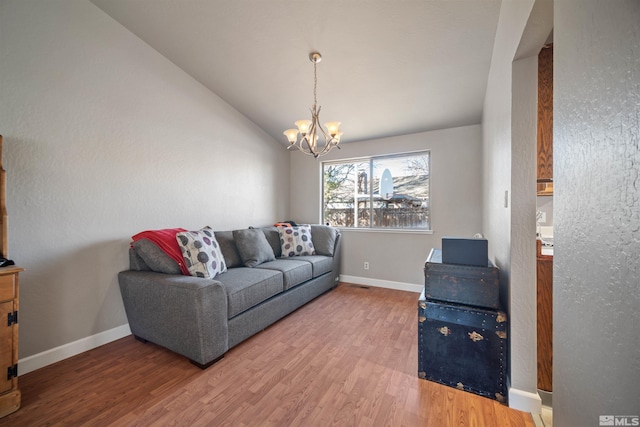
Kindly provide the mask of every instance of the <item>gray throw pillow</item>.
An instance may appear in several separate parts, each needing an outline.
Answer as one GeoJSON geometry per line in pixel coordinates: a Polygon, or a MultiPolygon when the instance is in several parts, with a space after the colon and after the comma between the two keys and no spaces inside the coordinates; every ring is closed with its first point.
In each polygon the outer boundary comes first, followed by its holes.
{"type": "Polygon", "coordinates": [[[280,258],[282,254],[280,239],[280,234],[279,236],[278,228],[274,226],[265,227],[261,228],[264,233],[266,238],[270,245],[273,251],[276,258],[280,258]]]}
{"type": "Polygon", "coordinates": [[[156,244],[145,238],[133,242],[132,246],[137,255],[143,260],[152,271],[168,274],[182,274],[181,269],[177,262],[160,249],[156,244]]]}
{"type": "Polygon", "coordinates": [[[232,231],[216,231],[215,236],[220,246],[221,251],[226,262],[228,268],[240,267],[243,266],[243,262],[238,252],[232,231]]]}
{"type": "Polygon", "coordinates": [[[137,253],[136,250],[131,247],[128,252],[129,252],[129,261],[131,270],[140,271],[152,271],[151,269],[137,253]]]}
{"type": "Polygon", "coordinates": [[[254,267],[268,261],[275,261],[275,256],[273,250],[266,238],[262,230],[258,229],[244,229],[242,230],[234,230],[233,235],[236,243],[236,247],[245,266],[250,267],[254,267]]]}
{"type": "Polygon", "coordinates": [[[320,255],[333,256],[335,243],[338,233],[337,229],[333,227],[322,225],[315,225],[311,225],[311,234],[313,243],[316,253],[320,255]]]}

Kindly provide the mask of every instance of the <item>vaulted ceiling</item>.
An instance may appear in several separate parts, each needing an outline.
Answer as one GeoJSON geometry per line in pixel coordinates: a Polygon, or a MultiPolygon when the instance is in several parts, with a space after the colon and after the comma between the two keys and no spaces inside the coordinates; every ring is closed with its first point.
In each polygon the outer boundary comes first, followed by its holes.
{"type": "Polygon", "coordinates": [[[293,127],[293,121],[310,117],[309,108],[313,101],[313,65],[307,56],[316,49],[324,59],[318,65],[318,104],[322,107],[320,121],[342,121],[343,143],[355,141],[480,123],[485,92],[501,4],[500,0],[113,0],[91,0],[94,4],[244,115],[277,140],[286,143],[282,130],[293,127]]]}

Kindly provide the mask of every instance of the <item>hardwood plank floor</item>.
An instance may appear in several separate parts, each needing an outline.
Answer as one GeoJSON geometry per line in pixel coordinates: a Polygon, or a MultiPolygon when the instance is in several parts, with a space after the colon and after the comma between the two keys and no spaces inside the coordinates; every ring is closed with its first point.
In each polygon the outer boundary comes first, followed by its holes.
{"type": "Polygon", "coordinates": [[[367,288],[341,283],[336,289],[320,297],[228,352],[224,359],[203,372],[183,357],[150,343],[144,344],[128,337],[21,376],[18,381],[23,395],[21,410],[0,420],[0,425],[23,426],[328,426],[535,426],[529,414],[513,410],[492,400],[417,378],[417,294],[380,288],[367,288]]]}

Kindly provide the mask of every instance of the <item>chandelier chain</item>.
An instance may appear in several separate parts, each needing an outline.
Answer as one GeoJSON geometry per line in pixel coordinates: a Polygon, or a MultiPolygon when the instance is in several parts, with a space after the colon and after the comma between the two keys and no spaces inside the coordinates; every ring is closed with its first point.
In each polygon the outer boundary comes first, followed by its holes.
{"type": "Polygon", "coordinates": [[[314,62],[314,106],[317,105],[317,62],[314,62]]]}

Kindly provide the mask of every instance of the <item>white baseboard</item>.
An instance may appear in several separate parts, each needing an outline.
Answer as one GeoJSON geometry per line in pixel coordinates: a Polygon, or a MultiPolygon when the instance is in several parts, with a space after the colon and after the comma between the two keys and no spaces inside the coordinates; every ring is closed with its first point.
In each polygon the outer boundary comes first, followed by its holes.
{"type": "Polygon", "coordinates": [[[419,285],[415,284],[391,281],[345,275],[340,275],[340,281],[342,282],[351,283],[359,285],[380,287],[385,288],[407,291],[421,293],[425,285],[419,285]]]}
{"type": "Polygon", "coordinates": [[[508,392],[509,394],[509,407],[518,410],[535,414],[540,414],[542,410],[542,400],[538,393],[532,393],[510,387],[508,392]]]}
{"type": "Polygon", "coordinates": [[[19,376],[60,361],[92,349],[127,336],[132,334],[129,325],[126,324],[58,347],[19,360],[19,376]]]}

